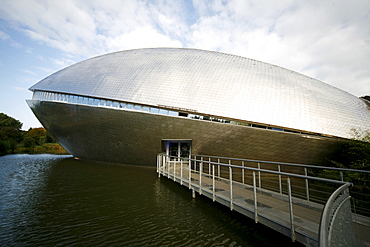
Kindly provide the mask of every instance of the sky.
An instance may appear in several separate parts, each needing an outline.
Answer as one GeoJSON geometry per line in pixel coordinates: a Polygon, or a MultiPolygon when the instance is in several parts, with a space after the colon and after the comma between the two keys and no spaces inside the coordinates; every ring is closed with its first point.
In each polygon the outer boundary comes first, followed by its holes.
{"type": "Polygon", "coordinates": [[[22,122],[24,131],[41,125],[26,103],[25,99],[31,99],[32,95],[28,88],[49,75],[72,64],[95,56],[117,51],[141,48],[165,47],[192,48],[228,53],[262,61],[290,69],[322,81],[359,97],[370,94],[370,0],[262,0],[216,0],[212,1],[200,0],[28,0],[0,0],[0,111],[22,122]]]}

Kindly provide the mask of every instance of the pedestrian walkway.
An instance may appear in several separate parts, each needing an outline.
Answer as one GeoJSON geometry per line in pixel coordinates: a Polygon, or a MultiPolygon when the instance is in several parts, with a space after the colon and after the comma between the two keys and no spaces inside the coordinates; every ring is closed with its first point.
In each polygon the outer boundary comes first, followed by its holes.
{"type": "Polygon", "coordinates": [[[194,197],[196,193],[210,198],[214,201],[222,204],[255,220],[256,223],[261,223],[290,237],[293,241],[297,241],[309,246],[369,246],[369,218],[357,215],[352,218],[349,191],[350,183],[334,180],[310,177],[306,175],[267,170],[259,168],[232,165],[231,162],[223,163],[218,160],[213,161],[196,158],[188,159],[175,159],[160,153],[158,157],[157,171],[159,175],[165,176],[189,188],[192,192],[194,197]],[[320,183],[331,184],[332,188],[331,196],[326,199],[326,204],[307,199],[312,191],[308,185],[319,187],[320,183]],[[267,185],[261,187],[262,182],[267,185]],[[355,228],[359,234],[355,235],[355,228]],[[354,224],[349,224],[352,220],[354,224]]]}

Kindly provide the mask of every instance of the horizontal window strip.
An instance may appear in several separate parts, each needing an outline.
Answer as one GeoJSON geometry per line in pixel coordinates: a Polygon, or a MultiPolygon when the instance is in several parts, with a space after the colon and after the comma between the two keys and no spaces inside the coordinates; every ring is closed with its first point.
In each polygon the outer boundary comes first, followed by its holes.
{"type": "Polygon", "coordinates": [[[266,129],[274,131],[281,131],[290,133],[310,135],[317,136],[321,136],[321,134],[312,133],[299,131],[266,125],[257,124],[240,121],[229,120],[220,118],[191,113],[175,111],[172,108],[171,110],[167,109],[134,103],[119,101],[76,95],[59,93],[42,91],[34,91],[32,99],[37,100],[44,101],[48,101],[65,102],[69,103],[102,107],[116,108],[120,109],[131,110],[155,114],[186,118],[229,124],[249,127],[262,129],[266,129]]]}

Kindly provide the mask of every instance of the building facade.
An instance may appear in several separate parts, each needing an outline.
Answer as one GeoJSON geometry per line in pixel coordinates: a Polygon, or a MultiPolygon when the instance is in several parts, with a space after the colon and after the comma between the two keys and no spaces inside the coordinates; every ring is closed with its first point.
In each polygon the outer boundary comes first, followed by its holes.
{"type": "Polygon", "coordinates": [[[370,130],[370,109],[366,102],[350,94],[322,82],[295,72],[269,64],[237,56],[214,52],[190,49],[157,48],[132,50],[113,53],[89,59],[61,70],[42,80],[29,89],[34,92],[33,97],[28,103],[36,116],[53,137],[74,156],[83,159],[124,164],[154,166],[157,153],[165,151],[174,156],[187,156],[191,153],[296,163],[323,164],[327,158],[340,148],[341,144],[351,137],[351,130],[370,130]]]}

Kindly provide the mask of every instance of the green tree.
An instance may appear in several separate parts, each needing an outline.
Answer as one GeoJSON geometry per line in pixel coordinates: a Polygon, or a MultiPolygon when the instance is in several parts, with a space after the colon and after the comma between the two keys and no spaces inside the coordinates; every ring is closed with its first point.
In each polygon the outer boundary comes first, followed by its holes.
{"type": "Polygon", "coordinates": [[[353,134],[354,138],[348,142],[344,144],[341,150],[332,158],[332,162],[335,166],[349,169],[370,170],[370,131],[363,132],[359,130],[353,130],[353,134]]]}
{"type": "Polygon", "coordinates": [[[0,126],[3,127],[11,127],[17,130],[20,130],[22,126],[22,123],[19,121],[3,113],[0,113],[0,126]]]}
{"type": "Polygon", "coordinates": [[[40,146],[46,143],[51,143],[55,142],[49,135],[45,128],[30,128],[27,132],[24,137],[24,146],[27,147],[31,147],[40,146]]]}
{"type": "Polygon", "coordinates": [[[13,153],[18,143],[22,141],[23,139],[23,132],[21,131],[22,123],[19,121],[3,113],[0,113],[0,155],[8,154],[9,153],[13,153]]]}

